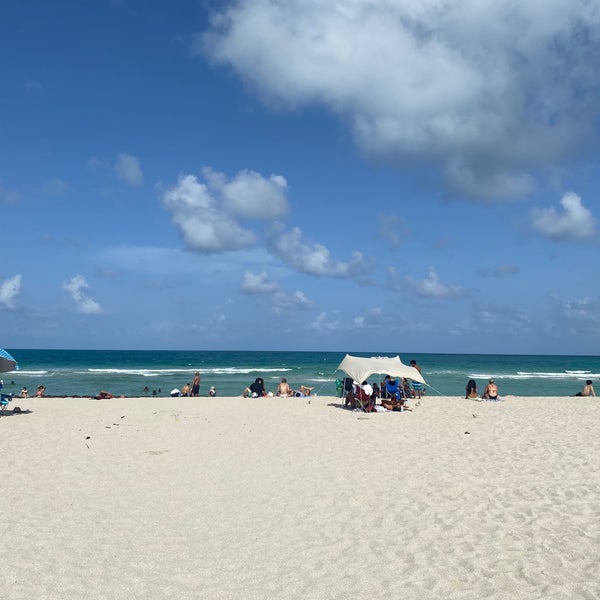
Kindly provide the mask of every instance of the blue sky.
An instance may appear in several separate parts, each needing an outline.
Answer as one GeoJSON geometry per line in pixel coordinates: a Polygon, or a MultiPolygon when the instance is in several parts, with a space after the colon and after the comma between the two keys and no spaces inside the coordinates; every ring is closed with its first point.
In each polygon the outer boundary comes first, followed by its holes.
{"type": "Polygon", "coordinates": [[[12,348],[332,350],[336,351],[597,354],[600,336],[599,221],[600,7],[584,0],[532,2],[401,0],[178,1],[104,0],[50,2],[22,0],[1,3],[0,193],[3,251],[0,261],[0,346],[12,348]]]}

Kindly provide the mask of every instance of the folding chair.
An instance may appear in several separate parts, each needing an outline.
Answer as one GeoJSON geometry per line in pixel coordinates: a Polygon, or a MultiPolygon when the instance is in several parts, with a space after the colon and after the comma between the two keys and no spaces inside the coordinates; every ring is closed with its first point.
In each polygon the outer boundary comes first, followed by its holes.
{"type": "Polygon", "coordinates": [[[4,412],[9,403],[13,398],[13,394],[0,394],[0,413],[3,417],[4,416],[4,412]]]}

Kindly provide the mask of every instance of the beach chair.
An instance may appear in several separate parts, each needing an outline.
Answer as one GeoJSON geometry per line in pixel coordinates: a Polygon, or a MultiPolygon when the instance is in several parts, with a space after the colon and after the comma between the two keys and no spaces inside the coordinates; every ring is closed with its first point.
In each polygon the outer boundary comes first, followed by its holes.
{"type": "Polygon", "coordinates": [[[13,398],[13,394],[0,394],[0,415],[4,416],[4,412],[9,403],[13,398]]]}
{"type": "Polygon", "coordinates": [[[395,400],[399,400],[403,398],[403,389],[399,384],[398,380],[394,379],[386,379],[386,397],[395,400]]]}
{"type": "Polygon", "coordinates": [[[373,412],[375,409],[376,397],[370,396],[360,387],[353,391],[351,391],[346,394],[345,401],[345,408],[349,405],[351,409],[358,409],[364,412],[373,412]]]}

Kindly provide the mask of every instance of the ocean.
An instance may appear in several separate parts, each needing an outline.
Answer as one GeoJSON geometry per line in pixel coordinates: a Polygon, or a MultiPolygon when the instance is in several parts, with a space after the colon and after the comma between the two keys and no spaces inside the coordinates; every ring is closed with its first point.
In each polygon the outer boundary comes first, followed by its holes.
{"type": "MultiPolygon", "coordinates": [[[[93,396],[103,389],[115,395],[138,396],[169,395],[170,391],[191,382],[195,371],[199,371],[202,377],[200,394],[207,397],[210,386],[216,386],[217,396],[237,396],[258,377],[263,377],[268,391],[275,391],[282,377],[286,378],[294,390],[304,385],[314,388],[313,393],[331,396],[336,394],[335,380],[345,375],[336,369],[346,354],[341,352],[202,351],[132,351],[7,349],[19,363],[19,371],[0,374],[4,381],[4,392],[18,394],[25,385],[31,395],[39,385],[44,385],[48,396],[93,396]]],[[[570,396],[581,390],[586,379],[597,381],[600,376],[600,356],[469,355],[465,354],[400,354],[401,359],[407,364],[414,358],[421,367],[427,384],[427,395],[446,396],[462,396],[468,379],[475,379],[481,392],[490,377],[494,377],[502,395],[536,396],[570,396]]],[[[378,356],[374,353],[349,352],[358,356],[378,356]]],[[[376,382],[382,378],[374,375],[369,381],[376,382]]]]}

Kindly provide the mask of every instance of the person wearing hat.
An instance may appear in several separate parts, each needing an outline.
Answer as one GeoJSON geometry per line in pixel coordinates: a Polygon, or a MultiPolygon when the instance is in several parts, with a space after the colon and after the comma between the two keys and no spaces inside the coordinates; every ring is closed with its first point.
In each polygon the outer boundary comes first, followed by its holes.
{"type": "Polygon", "coordinates": [[[493,378],[490,378],[482,396],[483,399],[490,400],[498,400],[498,388],[495,383],[493,378]]]}

